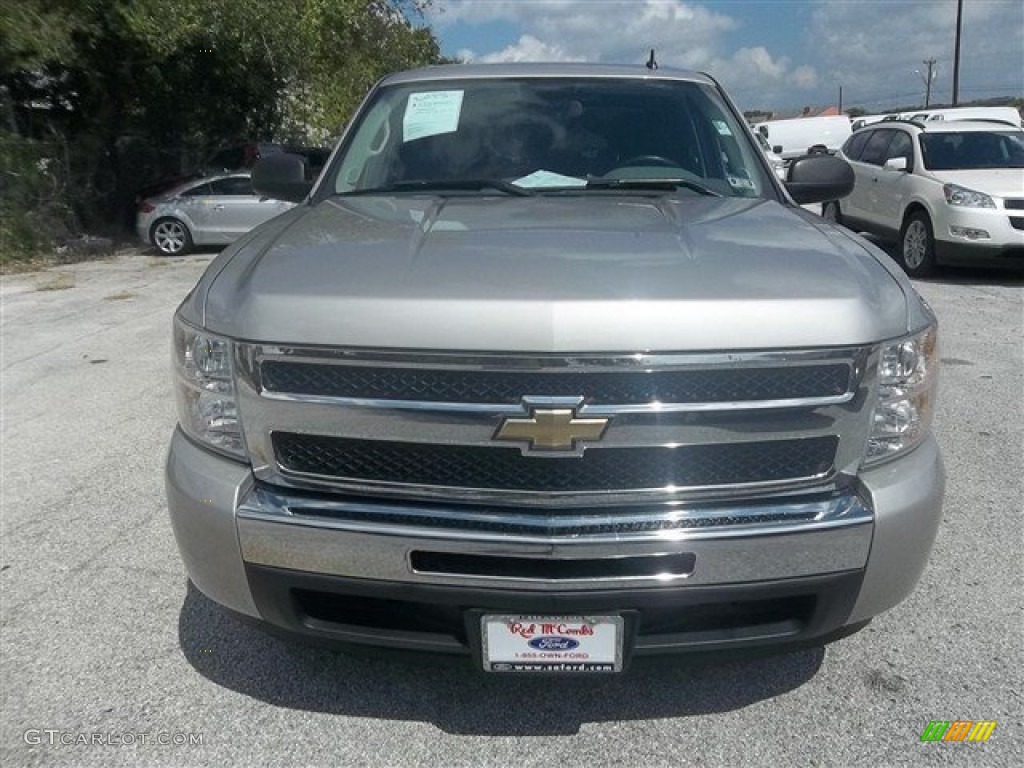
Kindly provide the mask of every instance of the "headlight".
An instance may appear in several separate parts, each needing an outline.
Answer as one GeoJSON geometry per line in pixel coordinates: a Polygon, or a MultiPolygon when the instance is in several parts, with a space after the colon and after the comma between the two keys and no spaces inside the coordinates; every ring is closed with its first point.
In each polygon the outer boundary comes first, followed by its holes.
{"type": "Polygon", "coordinates": [[[967,207],[995,208],[994,202],[989,195],[953,184],[944,184],[943,189],[944,195],[947,203],[954,206],[967,207]]]}
{"type": "Polygon", "coordinates": [[[872,415],[871,431],[868,440],[865,464],[873,464],[910,450],[920,443],[928,433],[933,416],[937,379],[937,330],[934,324],[921,333],[881,346],[878,367],[878,396],[872,415]]]}
{"type": "Polygon", "coordinates": [[[242,437],[232,371],[232,345],[230,341],[194,328],[175,317],[173,342],[175,391],[180,425],[190,437],[210,447],[237,458],[244,458],[246,454],[242,437]]]}

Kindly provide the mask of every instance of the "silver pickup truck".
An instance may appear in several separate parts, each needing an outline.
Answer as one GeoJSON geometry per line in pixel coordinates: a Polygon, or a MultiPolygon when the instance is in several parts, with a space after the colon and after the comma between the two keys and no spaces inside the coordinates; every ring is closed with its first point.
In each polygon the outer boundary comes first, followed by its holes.
{"type": "Polygon", "coordinates": [[[931,424],[936,392],[936,320],[899,268],[877,248],[799,207],[848,194],[853,176],[845,161],[826,155],[798,157],[780,182],[722,87],[705,74],[577,65],[462,65],[395,74],[372,89],[316,184],[307,183],[301,158],[275,154],[253,170],[257,191],[301,204],[245,236],[218,256],[175,314],[173,348],[179,420],[167,461],[166,486],[174,532],[191,580],[205,595],[233,612],[289,634],[471,656],[480,669],[503,672],[616,672],[635,655],[821,643],[854,630],[908,596],[925,567],[941,516],[944,474],[931,424]]]}

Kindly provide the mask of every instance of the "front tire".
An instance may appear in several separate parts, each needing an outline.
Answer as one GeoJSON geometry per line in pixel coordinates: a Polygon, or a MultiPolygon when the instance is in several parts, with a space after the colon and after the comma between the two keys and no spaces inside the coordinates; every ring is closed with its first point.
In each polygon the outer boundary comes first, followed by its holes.
{"type": "Polygon", "coordinates": [[[843,222],[840,207],[838,201],[829,201],[824,203],[823,202],[821,216],[826,220],[836,225],[842,225],[843,222]]]}
{"type": "Polygon", "coordinates": [[[171,256],[179,256],[188,253],[194,244],[190,232],[184,223],[174,218],[164,218],[155,222],[151,229],[151,241],[161,253],[171,256]]]}
{"type": "Polygon", "coordinates": [[[926,277],[935,273],[935,244],[932,225],[927,214],[922,211],[917,211],[906,220],[901,232],[900,245],[900,257],[901,265],[908,275],[912,277],[926,277]]]}

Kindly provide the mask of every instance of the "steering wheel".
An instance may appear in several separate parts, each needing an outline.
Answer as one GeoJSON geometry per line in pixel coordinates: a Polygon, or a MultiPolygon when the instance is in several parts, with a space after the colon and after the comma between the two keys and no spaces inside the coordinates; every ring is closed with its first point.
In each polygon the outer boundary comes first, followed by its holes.
{"type": "Polygon", "coordinates": [[[678,168],[680,167],[679,163],[663,156],[650,154],[652,155],[641,155],[633,157],[619,163],[616,167],[623,167],[649,165],[678,168]]]}

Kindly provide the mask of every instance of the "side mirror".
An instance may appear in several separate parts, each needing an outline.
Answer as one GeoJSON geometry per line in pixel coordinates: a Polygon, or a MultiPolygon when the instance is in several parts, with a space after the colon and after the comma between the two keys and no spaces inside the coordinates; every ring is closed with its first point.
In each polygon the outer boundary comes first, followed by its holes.
{"type": "Polygon", "coordinates": [[[886,160],[883,166],[885,169],[895,171],[906,171],[908,167],[907,157],[894,157],[886,160]]]}
{"type": "Polygon", "coordinates": [[[312,182],[306,180],[305,163],[304,159],[298,155],[287,153],[275,153],[258,159],[252,171],[252,184],[257,195],[298,203],[305,199],[312,188],[312,182]]]}
{"type": "Polygon", "coordinates": [[[814,154],[796,158],[790,164],[785,185],[793,200],[800,205],[840,199],[850,194],[854,187],[855,178],[853,170],[847,162],[841,158],[826,154],[814,154]]]}

